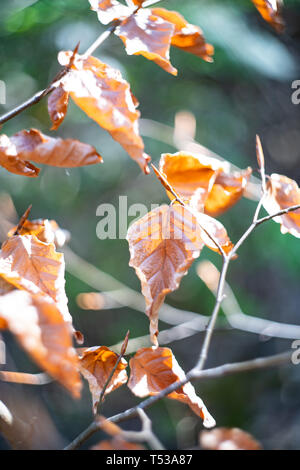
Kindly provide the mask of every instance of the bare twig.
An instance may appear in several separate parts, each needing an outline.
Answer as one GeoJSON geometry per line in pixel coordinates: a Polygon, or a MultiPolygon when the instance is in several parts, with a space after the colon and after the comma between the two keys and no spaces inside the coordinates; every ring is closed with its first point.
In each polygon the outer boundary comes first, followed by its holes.
{"type": "Polygon", "coordinates": [[[11,382],[15,383],[31,385],[44,385],[52,382],[54,380],[50,377],[45,373],[37,373],[35,374],[18,372],[6,371],[0,371],[0,380],[7,382],[11,382]]]}
{"type": "MultiPolygon", "coordinates": [[[[213,368],[200,371],[195,368],[188,372],[183,380],[174,383],[156,395],[145,400],[135,407],[131,408],[108,419],[113,422],[116,423],[120,422],[137,415],[140,409],[143,410],[151,406],[158,401],[179,388],[189,381],[219,378],[238,373],[278,366],[289,362],[291,358],[291,351],[286,351],[286,352],[264,358],[257,358],[252,360],[236,363],[226,364],[213,368]]],[[[78,448],[95,433],[100,429],[99,424],[95,420],[78,436],[64,449],[67,450],[73,450],[78,448]]]]}
{"type": "MultiPolygon", "coordinates": [[[[57,80],[51,82],[49,86],[43,90],[38,92],[30,98],[10,111],[0,117],[0,125],[1,125],[13,118],[25,110],[34,105],[40,102],[43,98],[51,93],[55,90],[63,76],[67,74],[70,69],[67,65],[59,74],[57,80]]],[[[96,48],[97,48],[113,33],[117,25],[118,24],[114,24],[103,32],[87,50],[84,55],[85,56],[92,54],[96,48]]]]}

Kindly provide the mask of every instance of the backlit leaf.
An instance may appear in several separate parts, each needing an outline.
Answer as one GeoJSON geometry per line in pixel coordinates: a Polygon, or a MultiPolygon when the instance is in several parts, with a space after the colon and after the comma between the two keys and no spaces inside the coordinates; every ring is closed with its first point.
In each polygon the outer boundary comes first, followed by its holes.
{"type": "MultiPolygon", "coordinates": [[[[105,346],[99,347],[92,347],[84,350],[80,358],[80,370],[85,379],[88,381],[90,390],[92,395],[94,413],[96,414],[100,396],[103,389],[118,359],[118,355],[105,346]]],[[[105,395],[110,393],[117,388],[126,383],[128,378],[126,370],[127,362],[122,358],[117,367],[105,391],[105,395]]]]}
{"type": "Polygon", "coordinates": [[[69,98],[69,94],[63,90],[61,85],[55,89],[50,95],[48,99],[48,109],[49,115],[53,125],[51,130],[56,130],[60,126],[64,119],[66,115],[68,107],[69,98]]]}
{"type": "Polygon", "coordinates": [[[132,11],[128,6],[122,4],[116,0],[89,0],[92,9],[97,12],[98,18],[102,24],[106,25],[115,20],[124,18],[130,15],[132,11]]]}
{"type": "MultiPolygon", "coordinates": [[[[184,201],[200,212],[205,212],[209,215],[214,216],[220,215],[234,205],[242,196],[251,174],[251,168],[238,172],[231,172],[229,163],[220,161],[211,157],[183,152],[179,152],[174,154],[162,154],[159,166],[160,171],[174,189],[181,197],[184,201]]],[[[171,200],[175,197],[171,194],[167,193],[171,200]]]]}
{"type": "Polygon", "coordinates": [[[18,289],[25,290],[32,294],[38,294],[46,299],[54,301],[66,321],[72,324],[72,319],[68,310],[67,303],[67,299],[64,288],[65,284],[64,275],[65,271],[64,254],[55,252],[55,247],[53,243],[45,243],[41,241],[34,235],[15,235],[3,243],[0,254],[0,278],[18,289]]]}
{"type": "MultiPolygon", "coordinates": [[[[77,54],[74,60],[71,71],[62,79],[63,87],[65,91],[69,92],[75,103],[92,119],[109,132],[114,139],[121,144],[128,153],[140,166],[145,173],[149,172],[147,164],[150,159],[148,155],[144,153],[144,144],[139,134],[138,125],[138,119],[140,115],[136,108],[136,101],[133,99],[129,84],[123,79],[119,71],[102,62],[98,59],[91,56],[87,57],[81,56],[77,54]]],[[[63,65],[67,65],[73,52],[61,52],[59,55],[59,62],[63,65]]]]}
{"type": "Polygon", "coordinates": [[[45,298],[40,295],[32,295],[28,292],[18,290],[14,290],[0,297],[0,324],[1,328],[7,328],[14,334],[21,345],[42,369],[61,383],[76,397],[80,396],[81,383],[78,371],[78,362],[76,353],[72,346],[72,340],[70,328],[53,301],[49,297],[45,298]]]}
{"type": "MultiPolygon", "coordinates": [[[[130,365],[131,371],[128,386],[135,395],[139,397],[151,396],[156,395],[169,386],[179,380],[184,379],[185,375],[172,353],[171,349],[161,347],[155,348],[140,348],[135,355],[130,361],[130,365]]],[[[210,414],[201,399],[197,396],[194,388],[190,382],[188,382],[177,390],[167,395],[167,398],[175,399],[188,405],[194,412],[194,413],[202,418],[205,427],[214,427],[215,421],[210,414]]]]}
{"type": "MultiPolygon", "coordinates": [[[[289,207],[300,204],[300,189],[295,181],[285,176],[277,174],[272,174],[270,178],[267,181],[267,196],[264,200],[263,204],[268,213],[271,215],[289,207]]],[[[281,215],[272,219],[281,224],[281,233],[289,233],[300,239],[300,209],[281,215]]]]}
{"type": "Polygon", "coordinates": [[[213,62],[212,56],[214,53],[214,49],[212,45],[206,43],[203,33],[199,27],[188,23],[182,15],[175,11],[170,11],[164,8],[153,8],[152,13],[160,17],[174,25],[175,29],[171,39],[171,45],[202,58],[208,62],[213,62]]]}
{"type": "Polygon", "coordinates": [[[282,32],[284,28],[284,23],[281,14],[282,4],[282,0],[252,0],[255,6],[260,13],[264,20],[271,24],[278,32],[282,32]]]}
{"type": "MultiPolygon", "coordinates": [[[[38,163],[59,167],[77,167],[99,163],[103,160],[93,147],[88,144],[82,143],[76,140],[70,139],[53,138],[45,135],[35,129],[23,130],[17,133],[10,138],[4,135],[0,136],[0,164],[10,171],[19,174],[23,174],[18,172],[19,167],[18,165],[20,161],[27,166],[29,160],[38,163]],[[11,154],[17,163],[17,171],[14,171],[14,168],[10,166],[10,158],[11,154]]],[[[37,169],[35,177],[40,170],[37,169]]],[[[24,173],[27,177],[26,170],[24,173]]]]}
{"type": "Polygon", "coordinates": [[[115,32],[123,41],[128,55],[142,55],[148,59],[152,60],[166,71],[177,76],[177,70],[170,64],[170,49],[171,41],[174,31],[174,27],[171,23],[156,15],[149,9],[141,9],[136,13],[123,20],[121,24],[117,28],[115,32]]]}
{"type": "Polygon", "coordinates": [[[163,205],[150,212],[130,226],[127,235],[130,252],[130,266],[134,267],[141,282],[142,293],[146,302],[146,313],[150,320],[150,330],[152,343],[157,344],[158,326],[158,312],[167,294],[177,289],[183,276],[186,274],[194,259],[198,257],[203,246],[200,229],[194,216],[185,207],[178,205],[169,206],[163,205]]]}

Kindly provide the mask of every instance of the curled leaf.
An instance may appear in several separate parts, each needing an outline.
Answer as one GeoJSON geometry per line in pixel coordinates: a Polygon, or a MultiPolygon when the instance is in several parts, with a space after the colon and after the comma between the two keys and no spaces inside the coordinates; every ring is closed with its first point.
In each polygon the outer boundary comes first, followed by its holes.
{"type": "Polygon", "coordinates": [[[185,207],[178,205],[169,206],[163,205],[150,212],[130,226],[127,235],[131,255],[129,265],[134,267],[141,282],[142,292],[146,302],[146,313],[150,320],[150,330],[152,343],[157,344],[158,326],[158,312],[167,294],[178,288],[182,277],[186,274],[194,259],[198,257],[203,246],[200,229],[194,216],[185,207]]]}
{"type": "Polygon", "coordinates": [[[10,172],[14,174],[31,177],[35,177],[39,175],[40,169],[31,164],[29,161],[21,159],[18,154],[17,148],[6,135],[0,135],[0,166],[1,166],[10,172]]]}
{"type": "Polygon", "coordinates": [[[41,241],[45,243],[54,243],[57,247],[61,247],[65,244],[67,237],[67,231],[61,229],[58,225],[54,220],[42,219],[31,220],[26,219],[21,228],[22,229],[18,229],[18,226],[13,227],[7,234],[8,238],[9,238],[15,235],[16,229],[19,235],[34,235],[41,241]]]}
{"type": "Polygon", "coordinates": [[[122,4],[116,0],[89,0],[92,9],[97,12],[98,18],[102,24],[106,25],[115,20],[118,20],[126,17],[130,15],[132,11],[128,6],[122,4]]]}
{"type": "MultiPolygon", "coordinates": [[[[62,80],[64,90],[69,93],[74,101],[87,115],[110,133],[113,138],[117,141],[140,166],[145,173],[149,172],[147,164],[151,158],[144,152],[144,144],[139,134],[138,125],[138,119],[140,115],[136,108],[136,101],[133,99],[129,84],[123,79],[119,71],[102,62],[98,59],[91,56],[87,57],[81,56],[77,54],[73,64],[72,69],[62,80]]],[[[59,62],[63,65],[68,64],[72,52],[61,52],[59,55],[59,62]]]]}
{"type": "Polygon", "coordinates": [[[53,138],[45,135],[35,129],[31,129],[28,131],[24,130],[17,133],[9,139],[7,136],[0,136],[0,143],[5,140],[6,144],[5,148],[0,144],[0,163],[10,171],[15,172],[10,166],[5,166],[5,157],[9,163],[10,161],[8,153],[10,154],[14,153],[14,157],[18,162],[23,161],[27,165],[29,160],[38,163],[59,167],[77,167],[99,163],[103,160],[93,147],[88,144],[82,143],[76,140],[70,139],[53,138]]]}
{"type": "Polygon", "coordinates": [[[281,15],[282,4],[282,0],[252,0],[252,1],[264,20],[271,24],[277,32],[282,32],[284,28],[284,22],[281,15]]]}
{"type": "Polygon", "coordinates": [[[174,31],[174,25],[153,13],[150,9],[141,9],[136,13],[123,20],[114,33],[121,38],[125,46],[128,55],[142,55],[146,58],[153,61],[165,70],[173,75],[177,75],[177,70],[170,64],[170,49],[171,41],[174,31]]]}
{"type": "MultiPolygon", "coordinates": [[[[115,366],[119,356],[104,345],[100,347],[94,347],[85,349],[80,357],[80,371],[89,384],[90,391],[92,395],[94,413],[96,414],[101,393],[112,371],[115,366]]],[[[110,393],[117,388],[126,383],[128,378],[126,370],[127,362],[122,357],[105,391],[105,395],[110,393]]]]}
{"type": "Polygon", "coordinates": [[[238,428],[227,428],[219,427],[221,428],[216,428],[210,431],[202,431],[199,438],[200,442],[200,446],[204,449],[211,450],[261,450],[262,448],[259,442],[254,439],[250,434],[238,428]]]}
{"type": "Polygon", "coordinates": [[[76,353],[72,346],[72,340],[69,326],[52,300],[48,298],[44,298],[40,295],[32,295],[26,291],[14,290],[0,297],[0,326],[9,330],[14,334],[21,345],[30,355],[41,368],[61,383],[72,393],[74,397],[78,398],[80,394],[81,384],[80,377],[78,373],[78,362],[76,353]]]}
{"type": "MultiPolygon", "coordinates": [[[[268,213],[271,215],[288,208],[300,204],[300,189],[295,181],[285,176],[277,174],[272,174],[270,178],[267,181],[267,196],[264,200],[263,204],[268,213]]],[[[281,224],[281,233],[289,233],[298,238],[300,238],[300,209],[292,211],[280,216],[273,218],[274,221],[281,224]]]]}
{"type": "Polygon", "coordinates": [[[218,252],[220,251],[218,245],[223,249],[227,255],[232,249],[234,245],[229,238],[226,230],[222,223],[215,219],[203,213],[197,213],[197,221],[201,228],[201,237],[206,246],[212,250],[218,252]]]}
{"type": "MultiPolygon", "coordinates": [[[[135,355],[130,361],[130,365],[131,371],[128,386],[135,395],[139,397],[144,397],[150,395],[156,395],[169,386],[179,380],[184,379],[185,375],[173,354],[170,348],[157,347],[139,349],[135,355]]],[[[166,397],[185,403],[193,410],[195,414],[203,419],[203,423],[205,427],[214,427],[215,421],[210,414],[201,399],[197,396],[194,388],[190,382],[188,382],[177,390],[170,393],[166,397]]]]}
{"type": "MultiPolygon", "coordinates": [[[[251,168],[238,172],[231,172],[229,163],[220,161],[214,158],[185,152],[180,152],[173,154],[162,154],[159,166],[160,171],[166,178],[170,184],[183,200],[194,208],[199,212],[205,212],[209,215],[214,216],[220,215],[231,207],[242,197],[251,174],[251,168]]],[[[167,192],[168,196],[172,199],[174,197],[167,192]]]]}
{"type": "Polygon", "coordinates": [[[18,289],[27,291],[32,294],[38,294],[46,299],[54,301],[66,321],[72,324],[72,319],[68,310],[67,303],[67,299],[64,288],[65,284],[64,275],[65,271],[64,254],[56,252],[54,244],[41,242],[35,235],[16,235],[11,237],[3,243],[0,254],[0,278],[18,289]]]}
{"type": "Polygon", "coordinates": [[[175,26],[175,29],[171,39],[171,45],[202,58],[208,62],[213,62],[212,56],[214,53],[214,49],[212,45],[206,43],[201,29],[197,26],[188,23],[182,15],[175,11],[170,11],[164,8],[153,8],[152,13],[169,22],[175,26]]]}
{"type": "Polygon", "coordinates": [[[50,118],[53,124],[51,130],[57,130],[63,121],[66,115],[68,107],[69,97],[69,93],[65,92],[61,84],[60,86],[55,89],[50,95],[48,99],[48,110],[50,118]]]}

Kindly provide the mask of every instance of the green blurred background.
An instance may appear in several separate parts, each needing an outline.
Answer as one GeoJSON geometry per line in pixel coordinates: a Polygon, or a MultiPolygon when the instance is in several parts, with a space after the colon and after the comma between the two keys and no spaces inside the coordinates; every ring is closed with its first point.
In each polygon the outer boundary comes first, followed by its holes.
{"type": "MultiPolygon", "coordinates": [[[[142,57],[127,55],[118,37],[111,37],[94,53],[100,59],[121,70],[139,101],[142,118],[141,128],[147,151],[156,163],[162,153],[178,151],[172,142],[172,132],[163,126],[149,125],[153,121],[173,128],[176,113],[185,109],[195,116],[197,124],[196,140],[239,167],[257,166],[255,154],[255,133],[261,135],[268,173],[282,173],[300,182],[300,105],[291,104],[292,82],[300,78],[300,0],[285,0],[284,16],[287,26],[285,33],[279,36],[262,19],[250,0],[163,0],[161,6],[179,11],[191,22],[202,27],[207,41],[215,46],[215,60],[212,65],[174,48],[171,52],[172,63],[179,71],[177,79],[142,57]]],[[[139,290],[139,282],[132,268],[128,266],[129,252],[126,240],[99,240],[96,235],[97,218],[96,209],[102,203],[113,203],[118,210],[118,196],[127,195],[129,204],[140,203],[147,204],[168,202],[165,192],[154,177],[141,174],[139,168],[111,137],[72,103],[64,122],[57,132],[52,133],[45,100],[3,125],[1,132],[10,135],[24,128],[35,127],[49,135],[76,138],[95,146],[104,159],[103,165],[68,170],[43,167],[39,178],[33,179],[12,175],[0,168],[0,193],[10,195],[20,216],[32,202],[32,218],[52,218],[71,233],[70,247],[79,256],[133,289],[139,290]]],[[[0,107],[1,115],[48,84],[59,69],[57,51],[72,49],[80,39],[80,53],[84,51],[104,29],[86,0],[0,0],[0,77],[7,85],[7,103],[0,107]]],[[[300,449],[300,367],[292,366],[278,370],[259,371],[199,384],[195,387],[220,426],[239,427],[252,433],[266,449],[300,449]]],[[[271,222],[259,228],[241,249],[238,260],[232,264],[228,279],[245,314],[300,325],[299,310],[300,297],[299,284],[300,257],[299,240],[289,235],[281,235],[278,224],[271,222]]],[[[32,426],[39,430],[40,439],[34,438],[29,446],[36,448],[57,448],[68,442],[87,426],[92,418],[90,396],[85,382],[82,399],[75,403],[57,383],[40,387],[0,384],[0,394],[14,407],[17,401],[23,419],[37,417],[32,426]]],[[[66,271],[66,289],[75,327],[83,332],[86,346],[111,345],[120,342],[129,328],[132,338],[148,333],[148,320],[145,315],[130,308],[82,310],[76,301],[78,294],[96,290],[66,271]]],[[[215,333],[207,363],[208,367],[274,353],[290,348],[292,340],[277,339],[227,328],[225,323],[215,333]]],[[[202,425],[186,406],[169,400],[163,400],[148,411],[155,430],[166,448],[195,447],[202,425]]],[[[177,290],[166,298],[167,304],[209,316],[214,303],[214,297],[196,274],[196,262],[177,290]]],[[[236,241],[249,225],[255,206],[253,201],[244,199],[221,218],[232,240],[236,241]]],[[[169,345],[183,368],[187,370],[194,364],[203,340],[203,332],[169,345]]],[[[8,345],[6,370],[38,371],[8,333],[3,335],[8,345]]],[[[102,412],[107,416],[120,412],[139,401],[124,386],[107,397],[102,412]]],[[[199,260],[211,260],[220,268],[222,259],[205,248],[199,260]]],[[[137,429],[138,421],[132,420],[123,424],[126,429],[137,429]]],[[[98,434],[86,444],[86,448],[104,437],[98,434]]],[[[8,448],[7,443],[0,438],[0,448],[8,448]]],[[[160,329],[167,328],[168,324],[161,322],[160,329]]]]}

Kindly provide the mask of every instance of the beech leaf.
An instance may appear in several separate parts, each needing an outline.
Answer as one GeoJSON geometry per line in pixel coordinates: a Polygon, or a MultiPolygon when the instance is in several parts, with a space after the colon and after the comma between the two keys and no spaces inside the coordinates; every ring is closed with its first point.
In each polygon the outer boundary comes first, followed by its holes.
{"type": "Polygon", "coordinates": [[[39,131],[35,129],[23,130],[9,138],[4,135],[0,136],[0,164],[9,171],[27,176],[38,176],[39,170],[29,164],[29,174],[26,169],[23,173],[19,171],[19,163],[22,162],[21,168],[25,165],[27,169],[29,160],[38,163],[59,167],[78,167],[102,162],[102,159],[95,149],[91,146],[73,139],[52,138],[43,134],[39,131]],[[30,173],[35,170],[35,175],[30,173]],[[14,161],[16,164],[16,169],[14,166],[14,161]],[[9,159],[12,155],[13,160],[9,159]],[[36,169],[31,171],[30,168],[36,169]]]}
{"type": "Polygon", "coordinates": [[[121,22],[120,26],[118,26],[115,32],[122,40],[125,46],[128,55],[142,55],[146,58],[153,61],[165,70],[173,75],[177,75],[177,70],[170,64],[170,49],[171,41],[174,31],[174,25],[153,13],[150,9],[140,9],[137,13],[133,14],[121,22]]]}
{"type": "Polygon", "coordinates": [[[69,93],[65,92],[61,84],[60,86],[55,89],[50,95],[48,99],[48,110],[50,118],[53,124],[51,130],[57,130],[63,121],[66,115],[68,107],[69,97],[69,93]]]}
{"type": "Polygon", "coordinates": [[[182,15],[175,11],[170,11],[164,8],[153,8],[151,12],[174,25],[175,29],[171,39],[171,45],[193,54],[203,59],[208,62],[213,62],[212,56],[214,53],[214,47],[211,45],[206,43],[201,29],[197,26],[188,23],[182,15]]]}
{"type": "Polygon", "coordinates": [[[115,20],[121,19],[130,15],[132,11],[128,6],[122,4],[116,0],[89,0],[92,9],[97,12],[98,18],[102,24],[106,25],[115,20]]]}
{"type": "Polygon", "coordinates": [[[62,384],[77,398],[80,396],[81,384],[80,377],[78,371],[78,361],[76,353],[72,346],[72,339],[69,324],[65,320],[56,305],[51,299],[42,297],[41,295],[32,295],[28,292],[18,290],[14,290],[6,294],[0,296],[0,327],[8,329],[14,334],[21,345],[42,369],[62,384]]]}
{"type": "MultiPolygon", "coordinates": [[[[267,197],[265,198],[263,203],[264,207],[270,215],[274,214],[289,207],[300,204],[300,189],[297,183],[293,180],[283,175],[276,174],[272,174],[270,178],[267,181],[267,197]]],[[[298,238],[300,238],[300,209],[293,211],[286,214],[273,218],[274,221],[281,224],[281,232],[284,234],[289,233],[298,238]]]]}
{"type": "Polygon", "coordinates": [[[282,32],[284,28],[284,22],[281,15],[282,4],[282,0],[252,0],[253,3],[265,21],[266,21],[272,25],[274,29],[278,32],[282,32]]]}
{"type": "MultiPolygon", "coordinates": [[[[90,391],[92,395],[94,415],[96,414],[100,396],[103,389],[118,359],[118,355],[105,346],[100,347],[96,346],[84,350],[80,358],[80,371],[89,384],[90,391]]],[[[105,395],[110,393],[128,381],[126,369],[127,365],[127,361],[122,358],[119,363],[105,391],[105,395]]]]}
{"type": "MultiPolygon", "coordinates": [[[[163,154],[160,159],[159,170],[165,177],[169,183],[184,201],[200,212],[206,212],[207,214],[215,217],[221,214],[230,208],[239,201],[243,194],[252,172],[251,168],[238,172],[231,172],[230,165],[228,162],[222,162],[214,158],[186,152],[178,152],[174,154],[163,154]]],[[[167,191],[168,196],[171,200],[175,197],[167,191]]]]}
{"type": "MultiPolygon", "coordinates": [[[[147,164],[151,158],[144,152],[144,144],[142,139],[139,134],[138,121],[140,114],[136,108],[137,102],[131,92],[129,84],[123,79],[120,72],[92,56],[87,57],[76,54],[72,67],[69,73],[62,78],[62,82],[64,90],[69,93],[74,101],[87,115],[110,133],[113,138],[117,141],[140,166],[145,173],[149,172],[147,164]]],[[[68,52],[60,52],[58,59],[61,65],[68,65],[72,52],[68,52]]]]}
{"type": "Polygon", "coordinates": [[[66,321],[72,324],[72,319],[68,310],[67,303],[67,299],[64,288],[65,284],[64,275],[65,271],[64,254],[56,252],[54,244],[42,242],[34,235],[16,235],[11,237],[3,243],[0,254],[0,278],[18,289],[27,291],[32,294],[38,294],[46,299],[54,301],[66,321]]]}
{"type": "MultiPolygon", "coordinates": [[[[169,386],[179,380],[184,379],[185,375],[173,354],[171,349],[165,347],[140,348],[135,355],[130,361],[130,367],[131,371],[128,386],[135,395],[139,397],[151,396],[156,395],[169,386]]],[[[188,382],[177,390],[170,393],[166,397],[185,403],[193,410],[196,415],[201,417],[205,427],[214,427],[215,421],[208,411],[200,397],[197,396],[194,388],[190,382],[188,382]]]]}
{"type": "Polygon", "coordinates": [[[169,206],[163,205],[150,212],[130,226],[127,235],[130,252],[130,266],[134,267],[141,282],[142,293],[146,302],[146,313],[150,320],[150,330],[152,343],[157,344],[158,326],[158,312],[167,294],[178,288],[182,277],[186,274],[194,259],[198,257],[203,246],[201,235],[201,230],[196,221],[195,217],[185,207],[178,205],[169,206]]]}

